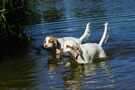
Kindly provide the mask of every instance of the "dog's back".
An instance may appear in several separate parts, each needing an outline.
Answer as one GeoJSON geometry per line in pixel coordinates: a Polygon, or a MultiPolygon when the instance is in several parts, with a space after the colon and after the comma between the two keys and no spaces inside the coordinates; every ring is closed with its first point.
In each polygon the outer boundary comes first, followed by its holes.
{"type": "Polygon", "coordinates": [[[79,39],[72,37],[65,37],[61,38],[57,38],[57,39],[61,45],[61,48],[63,48],[64,42],[68,41],[69,40],[74,40],[76,43],[81,44],[81,43],[80,39],[79,39]]]}
{"type": "Polygon", "coordinates": [[[106,55],[103,49],[99,44],[93,43],[87,43],[85,44],[81,44],[80,47],[82,51],[82,55],[86,63],[90,63],[94,60],[100,58],[106,57],[106,55]]]}

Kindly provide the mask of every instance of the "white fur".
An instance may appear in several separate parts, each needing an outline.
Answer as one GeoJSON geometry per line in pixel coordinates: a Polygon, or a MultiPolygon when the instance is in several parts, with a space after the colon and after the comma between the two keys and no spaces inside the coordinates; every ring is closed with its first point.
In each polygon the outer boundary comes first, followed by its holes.
{"type": "Polygon", "coordinates": [[[48,48],[53,47],[53,44],[51,43],[49,43],[50,37],[46,37],[45,40],[46,38],[46,44],[45,42],[44,47],[47,45],[48,48]]]}
{"type": "Polygon", "coordinates": [[[104,43],[105,38],[106,40],[107,32],[107,27],[108,23],[105,23],[105,28],[103,36],[101,39],[99,44],[93,43],[80,44],[76,43],[77,42],[73,40],[69,40],[64,43],[64,52],[62,53],[64,56],[68,56],[73,58],[74,59],[79,63],[81,64],[82,62],[82,64],[86,63],[90,63],[94,61],[93,60],[100,58],[102,58],[106,57],[106,54],[103,49],[102,46],[104,43]],[[75,48],[75,49],[73,48],[74,46],[75,48]],[[71,47],[66,47],[69,46],[71,47]]]}
{"type": "Polygon", "coordinates": [[[89,27],[90,29],[90,21],[86,26],[85,32],[84,33],[79,39],[80,41],[84,41],[83,40],[88,38],[89,37],[91,33],[89,27]]]}
{"type": "MultiPolygon", "coordinates": [[[[77,42],[75,43],[81,44],[81,43],[84,39],[89,37],[90,35],[90,28],[89,30],[90,21],[86,26],[85,32],[84,33],[79,39],[72,37],[68,37],[58,38],[54,38],[57,39],[59,44],[60,44],[59,47],[58,49],[57,47],[56,52],[58,54],[60,54],[60,52],[59,48],[64,48],[63,47],[63,43],[68,40],[73,40],[77,42]]],[[[51,48],[53,47],[53,45],[54,44],[50,43],[49,42],[50,37],[46,37],[46,39],[45,37],[46,43],[44,43],[44,48],[46,45],[48,49],[48,47],[51,48]]]]}
{"type": "Polygon", "coordinates": [[[105,25],[105,28],[104,33],[99,43],[100,46],[104,46],[102,45],[105,44],[107,41],[108,37],[107,33],[107,29],[108,23],[103,24],[105,25]]]}

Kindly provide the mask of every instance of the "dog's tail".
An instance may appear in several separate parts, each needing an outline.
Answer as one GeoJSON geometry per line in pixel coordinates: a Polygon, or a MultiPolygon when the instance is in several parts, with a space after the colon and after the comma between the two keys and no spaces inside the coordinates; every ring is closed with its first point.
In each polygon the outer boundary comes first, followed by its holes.
{"type": "Polygon", "coordinates": [[[108,39],[107,30],[108,22],[107,22],[103,25],[105,25],[105,29],[102,37],[99,43],[100,46],[104,46],[102,45],[106,43],[108,39]]]}
{"type": "Polygon", "coordinates": [[[84,39],[88,39],[88,38],[91,34],[91,32],[89,28],[90,26],[89,27],[90,23],[90,21],[86,26],[86,28],[84,34],[78,39],[82,42],[84,39]]]}

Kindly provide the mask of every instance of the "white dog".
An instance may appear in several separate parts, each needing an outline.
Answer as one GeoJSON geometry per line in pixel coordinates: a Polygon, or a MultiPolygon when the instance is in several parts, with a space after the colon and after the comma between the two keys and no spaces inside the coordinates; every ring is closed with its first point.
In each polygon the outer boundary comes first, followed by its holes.
{"type": "Polygon", "coordinates": [[[104,51],[102,47],[105,42],[107,38],[107,27],[108,23],[103,24],[105,25],[105,28],[104,33],[99,43],[100,44],[93,43],[79,44],[75,41],[73,40],[69,40],[64,43],[64,49],[60,52],[64,52],[61,54],[67,57],[72,57],[74,59],[80,64],[90,63],[94,60],[99,58],[103,58],[106,57],[106,53],[104,51]]]}
{"type": "Polygon", "coordinates": [[[89,37],[90,35],[90,31],[89,27],[91,26],[89,26],[90,24],[89,22],[86,26],[85,32],[84,33],[79,39],[72,37],[67,37],[59,38],[55,38],[52,36],[47,36],[44,41],[43,44],[44,48],[50,48],[55,51],[56,49],[56,54],[60,54],[60,48],[63,48],[63,43],[68,40],[75,40],[78,44],[82,44],[81,43],[84,39],[89,37]]]}

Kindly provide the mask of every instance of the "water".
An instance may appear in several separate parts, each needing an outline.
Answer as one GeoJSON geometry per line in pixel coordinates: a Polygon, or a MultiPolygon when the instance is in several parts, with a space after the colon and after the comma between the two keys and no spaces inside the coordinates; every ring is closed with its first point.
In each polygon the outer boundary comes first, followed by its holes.
{"type": "Polygon", "coordinates": [[[38,21],[38,23],[29,26],[25,26],[26,31],[28,36],[31,36],[34,40],[30,41],[26,46],[22,46],[21,48],[17,48],[13,47],[8,50],[3,51],[1,54],[3,57],[0,63],[0,89],[4,90],[11,89],[27,89],[50,90],[79,90],[102,89],[135,89],[135,77],[134,79],[135,71],[135,55],[134,57],[135,49],[135,1],[133,0],[45,0],[43,1],[39,1],[37,9],[41,16],[38,21]],[[84,65],[78,65],[74,64],[69,67],[65,67],[64,64],[60,64],[61,61],[54,58],[52,54],[40,48],[45,37],[51,35],[55,37],[59,37],[70,36],[78,38],[84,33],[85,25],[89,22],[91,22],[91,26],[90,29],[92,30],[91,37],[87,40],[82,43],[91,42],[98,43],[100,40],[103,33],[104,27],[103,23],[107,22],[109,23],[108,28],[109,38],[107,42],[104,46],[104,50],[109,57],[107,59],[99,61],[98,60],[90,64],[84,65]]]}

